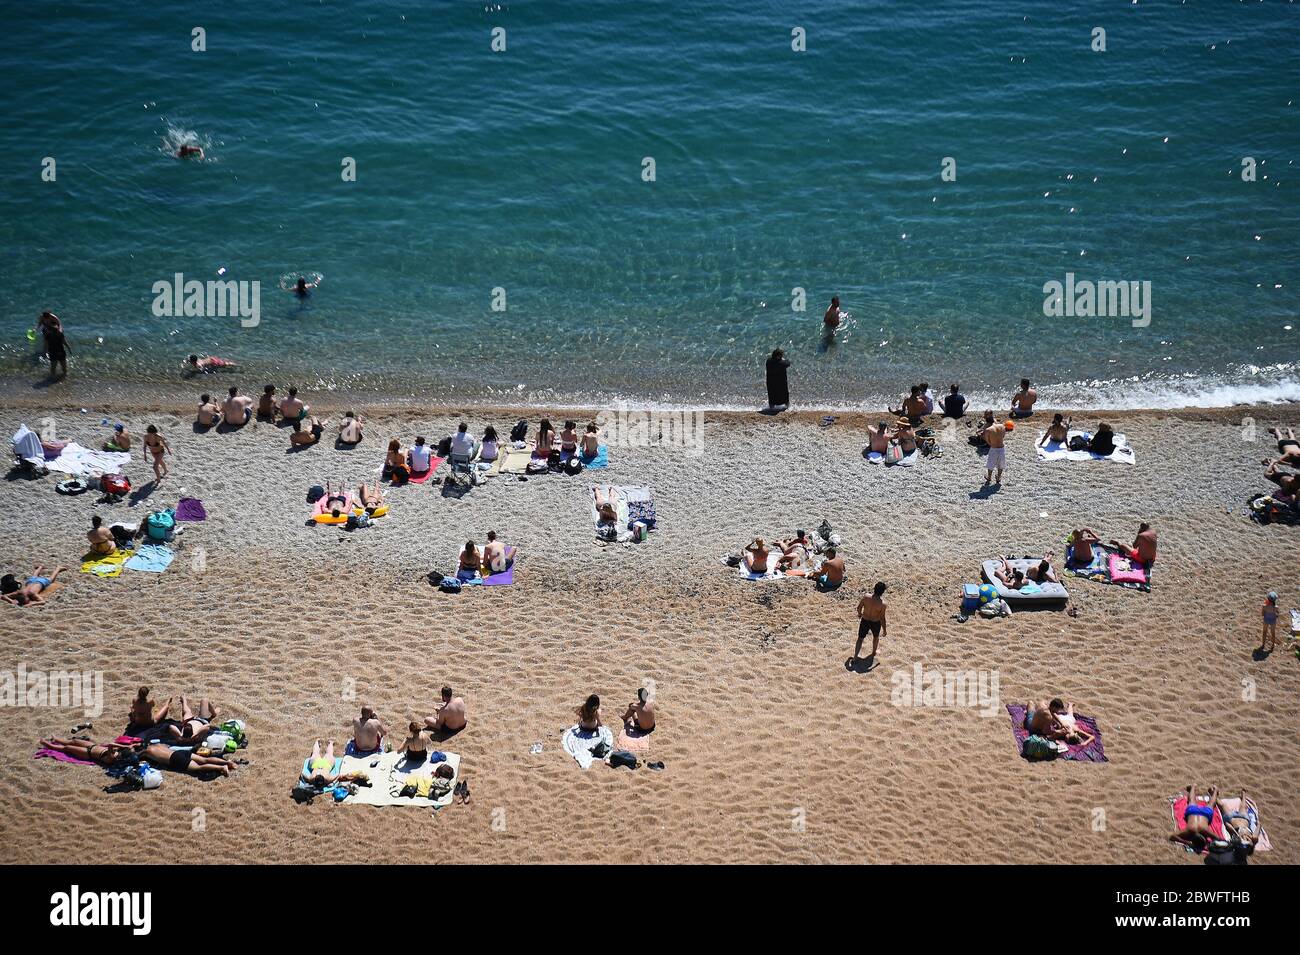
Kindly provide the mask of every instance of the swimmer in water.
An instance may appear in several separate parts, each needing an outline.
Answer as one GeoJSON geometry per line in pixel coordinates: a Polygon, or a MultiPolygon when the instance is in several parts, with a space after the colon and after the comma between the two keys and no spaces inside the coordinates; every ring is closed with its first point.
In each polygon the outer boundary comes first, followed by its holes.
{"type": "Polygon", "coordinates": [[[201,147],[193,145],[181,145],[177,150],[175,154],[176,158],[186,159],[193,158],[201,160],[204,158],[204,152],[201,147]]]}
{"type": "Polygon", "coordinates": [[[300,298],[307,298],[310,294],[310,288],[305,278],[299,277],[294,287],[293,292],[300,298]]]}
{"type": "Polygon", "coordinates": [[[827,332],[833,332],[838,328],[841,323],[841,314],[839,298],[836,296],[832,298],[831,303],[824,316],[824,327],[827,332]]]}

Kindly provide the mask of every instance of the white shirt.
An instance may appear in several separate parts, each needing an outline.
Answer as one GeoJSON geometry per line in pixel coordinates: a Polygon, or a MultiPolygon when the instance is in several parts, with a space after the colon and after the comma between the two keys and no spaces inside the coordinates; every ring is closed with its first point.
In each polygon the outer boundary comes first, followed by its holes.
{"type": "Polygon", "coordinates": [[[451,454],[458,456],[472,456],[474,449],[474,441],[467,432],[458,432],[452,436],[451,443],[451,454]]]}
{"type": "Polygon", "coordinates": [[[429,447],[426,445],[413,445],[409,450],[412,471],[420,475],[429,469],[431,454],[429,447]]]}

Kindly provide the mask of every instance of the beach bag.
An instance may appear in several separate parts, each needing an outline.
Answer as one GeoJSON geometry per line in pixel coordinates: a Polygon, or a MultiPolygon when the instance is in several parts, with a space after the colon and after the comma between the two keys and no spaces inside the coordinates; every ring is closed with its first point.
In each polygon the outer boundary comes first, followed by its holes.
{"type": "Polygon", "coordinates": [[[460,593],[462,589],[462,584],[456,577],[444,577],[439,585],[439,589],[445,593],[460,593]]]}
{"type": "Polygon", "coordinates": [[[636,769],[639,764],[636,757],[632,752],[624,750],[615,750],[609,755],[608,765],[612,768],[617,768],[621,766],[625,766],[630,769],[636,769]]]}
{"type": "Polygon", "coordinates": [[[228,720],[220,725],[220,731],[225,733],[236,741],[237,745],[243,745],[246,739],[246,735],[245,724],[240,720],[228,720]]]}
{"type": "Polygon", "coordinates": [[[450,457],[452,443],[452,439],[448,436],[439,441],[436,452],[437,456],[444,459],[450,457]]]}
{"type": "Polygon", "coordinates": [[[1040,761],[1053,759],[1058,755],[1058,751],[1052,742],[1038,735],[1030,735],[1022,745],[1022,755],[1027,759],[1034,761],[1040,761]]]}
{"type": "Polygon", "coordinates": [[[547,459],[547,466],[548,470],[559,470],[561,466],[561,453],[559,449],[552,449],[549,453],[547,459]]]}
{"type": "Polygon", "coordinates": [[[132,488],[129,480],[124,474],[105,474],[100,477],[100,488],[106,494],[120,496],[128,494],[132,488]]]}
{"type": "Polygon", "coordinates": [[[528,429],[527,422],[521,418],[511,430],[510,435],[511,442],[521,442],[525,441],[528,429]]]}
{"type": "Polygon", "coordinates": [[[596,536],[598,540],[611,543],[618,541],[618,531],[617,527],[611,524],[599,524],[596,529],[596,536]]]}
{"type": "Polygon", "coordinates": [[[824,519],[819,526],[817,533],[824,540],[829,540],[832,533],[832,528],[828,521],[824,519]]]}
{"type": "Polygon", "coordinates": [[[171,511],[159,511],[150,514],[146,519],[145,526],[146,535],[153,540],[166,541],[171,537],[175,525],[174,516],[171,511]]]}
{"type": "Polygon", "coordinates": [[[544,462],[533,459],[526,466],[526,473],[531,474],[538,474],[547,473],[549,469],[548,465],[544,462]]]}
{"type": "Polygon", "coordinates": [[[394,485],[400,486],[408,483],[410,475],[409,469],[403,465],[399,465],[390,468],[388,477],[394,485]]]}
{"type": "Polygon", "coordinates": [[[1075,435],[1069,438],[1068,446],[1070,451],[1078,451],[1087,450],[1089,446],[1089,438],[1085,435],[1075,435]]]}
{"type": "Polygon", "coordinates": [[[307,491],[306,500],[307,504],[314,504],[322,498],[325,494],[325,489],[318,485],[314,485],[307,491]]]}
{"type": "Polygon", "coordinates": [[[567,474],[572,475],[580,474],[584,469],[584,463],[576,456],[569,459],[565,464],[564,468],[567,474]]]}

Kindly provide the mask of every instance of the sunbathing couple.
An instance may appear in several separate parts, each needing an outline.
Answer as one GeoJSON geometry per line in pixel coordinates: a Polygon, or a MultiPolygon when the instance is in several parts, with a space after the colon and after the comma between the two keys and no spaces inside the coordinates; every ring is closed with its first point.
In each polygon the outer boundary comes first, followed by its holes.
{"type": "Polygon", "coordinates": [[[1073,745],[1088,746],[1095,740],[1095,736],[1079,726],[1074,711],[1074,703],[1065,704],[1058,697],[1049,701],[1029,702],[1026,707],[1025,727],[1030,733],[1049,740],[1060,740],[1073,745]]]}
{"type": "MultiPolygon", "coordinates": [[[[335,518],[345,516],[356,506],[352,493],[342,484],[337,491],[333,490],[332,483],[327,480],[320,513],[329,515],[335,518]]],[[[356,499],[367,515],[372,517],[380,509],[385,507],[381,484],[377,480],[372,487],[363,481],[359,486],[356,499]]]]}
{"type": "MultiPolygon", "coordinates": [[[[654,731],[656,724],[656,705],[653,691],[643,687],[638,690],[637,699],[629,704],[621,718],[624,728],[629,734],[644,735],[654,731]]],[[[598,695],[592,693],[583,704],[576,709],[577,725],[580,730],[589,733],[597,732],[603,724],[600,699],[598,695]]]]}
{"type": "Polygon", "coordinates": [[[1043,584],[1057,582],[1057,577],[1050,560],[1050,555],[1045,555],[1038,564],[1024,570],[1012,567],[1005,555],[1000,555],[1002,566],[994,571],[996,578],[1009,589],[1021,590],[1032,584],[1031,590],[1043,584]]]}
{"type": "Polygon", "coordinates": [[[413,478],[421,478],[429,473],[432,466],[433,450],[426,443],[425,436],[416,436],[414,445],[407,449],[403,449],[400,440],[395,438],[389,442],[381,477],[396,484],[402,484],[413,478]]]}
{"type": "Polygon", "coordinates": [[[775,541],[775,545],[780,551],[780,556],[773,560],[773,551],[769,549],[764,539],[758,536],[742,550],[742,560],[748,572],[757,575],[766,575],[776,570],[796,576],[814,576],[819,590],[835,590],[844,583],[846,568],[844,560],[832,546],[827,548],[819,564],[815,562],[815,546],[803,529],[797,531],[794,538],[775,541]]]}
{"type": "Polygon", "coordinates": [[[888,456],[892,447],[898,447],[899,457],[907,457],[917,450],[917,441],[912,422],[909,417],[900,417],[892,428],[883,420],[875,426],[868,426],[869,439],[868,450],[888,456]]]}
{"type": "MultiPolygon", "coordinates": [[[[1127,546],[1113,539],[1107,545],[1133,562],[1149,567],[1156,561],[1158,539],[1156,531],[1146,522],[1141,522],[1132,546],[1127,546]]],[[[1096,533],[1087,527],[1074,530],[1070,539],[1073,549],[1072,566],[1088,566],[1095,558],[1093,547],[1103,543],[1096,533]]]]}
{"type": "Polygon", "coordinates": [[[1272,494],[1273,499],[1286,503],[1294,503],[1300,500],[1300,475],[1280,470],[1281,465],[1300,470],[1300,441],[1295,436],[1294,430],[1289,428],[1284,431],[1271,427],[1268,432],[1276,438],[1279,457],[1271,461],[1266,460],[1265,477],[1278,486],[1279,492],[1272,494]]]}
{"type": "Polygon", "coordinates": [[[219,710],[206,699],[200,699],[197,711],[191,708],[186,697],[181,696],[181,719],[169,718],[173,700],[156,707],[149,699],[149,687],[141,687],[131,707],[124,736],[137,738],[135,743],[95,743],[89,740],[53,738],[39,741],[44,748],[106,767],[116,766],[124,762],[143,760],[160,768],[196,775],[212,773],[228,776],[237,764],[223,757],[197,753],[197,748],[214,729],[219,710]]]}
{"type": "Polygon", "coordinates": [[[510,565],[513,559],[514,548],[508,547],[499,541],[494,531],[488,531],[487,542],[480,553],[473,539],[469,540],[459,555],[457,577],[462,581],[472,580],[480,575],[484,576],[504,572],[510,565]]]}
{"type": "Polygon", "coordinates": [[[13,574],[7,574],[0,578],[0,600],[19,606],[26,606],[44,603],[44,595],[56,581],[63,568],[57,568],[50,573],[42,564],[34,567],[33,572],[20,583],[13,574]]]}
{"type": "Polygon", "coordinates": [[[1197,796],[1193,785],[1188,785],[1184,791],[1187,799],[1180,830],[1169,836],[1170,841],[1190,848],[1199,853],[1208,851],[1219,859],[1207,858],[1207,864],[1246,864],[1246,857],[1252,854],[1260,836],[1258,816],[1252,817],[1248,808],[1247,797],[1244,789],[1236,802],[1219,798],[1218,787],[1212,787],[1205,801],[1197,796]],[[1225,840],[1218,839],[1212,830],[1216,806],[1221,816],[1225,840]]]}

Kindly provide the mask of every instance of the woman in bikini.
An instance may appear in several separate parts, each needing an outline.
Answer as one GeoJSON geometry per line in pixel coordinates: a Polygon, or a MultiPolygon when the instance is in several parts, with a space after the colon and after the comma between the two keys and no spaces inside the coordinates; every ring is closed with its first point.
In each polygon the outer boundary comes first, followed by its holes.
{"type": "Polygon", "coordinates": [[[579,729],[586,732],[596,732],[602,724],[599,695],[592,694],[587,699],[576,711],[579,729]]]}
{"type": "Polygon", "coordinates": [[[385,463],[381,477],[396,484],[405,483],[411,473],[406,461],[406,454],[399,439],[392,439],[389,443],[385,459],[385,463]]]}
{"type": "Polygon", "coordinates": [[[215,722],[219,716],[219,710],[205,698],[200,699],[197,712],[191,709],[185,696],[180,697],[182,712],[180,723],[172,722],[167,727],[162,740],[187,746],[196,744],[204,739],[216,729],[215,722]]]}
{"type": "Polygon", "coordinates": [[[130,707],[125,735],[132,736],[138,736],[142,732],[161,723],[167,718],[172,702],[170,697],[162,706],[156,706],[149,700],[150,688],[146,686],[141,686],[130,707]]]}
{"type": "Polygon", "coordinates": [[[457,578],[463,581],[470,580],[479,575],[483,560],[473,540],[469,540],[460,554],[457,578]]]}
{"type": "Polygon", "coordinates": [[[420,724],[412,720],[408,725],[409,735],[399,748],[399,752],[405,752],[407,764],[419,764],[424,762],[428,755],[427,746],[427,739],[420,724]]]}
{"type": "Polygon", "coordinates": [[[170,472],[164,457],[171,451],[155,425],[149,425],[146,430],[146,434],[143,442],[145,447],[152,455],[152,464],[156,482],[159,483],[170,472]]]}
{"type": "Polygon", "coordinates": [[[318,738],[314,743],[313,750],[307,764],[307,771],[301,774],[301,778],[304,782],[324,788],[329,786],[338,780],[339,773],[334,770],[336,759],[334,752],[335,740],[329,739],[327,748],[322,752],[321,742],[318,738]]]}
{"type": "Polygon", "coordinates": [[[748,546],[744,549],[743,558],[744,563],[749,572],[755,574],[766,574],[768,570],[768,560],[770,552],[762,538],[758,537],[748,546]]]}
{"type": "Polygon", "coordinates": [[[377,480],[372,490],[363,481],[359,488],[359,499],[367,515],[373,515],[376,511],[384,506],[384,501],[380,484],[377,480]]]}
{"type": "Polygon", "coordinates": [[[0,599],[21,606],[44,603],[43,594],[56,580],[64,568],[58,568],[49,573],[43,565],[36,565],[32,573],[20,584],[10,575],[6,575],[6,582],[12,582],[12,589],[6,587],[0,599]]]}
{"type": "Polygon", "coordinates": [[[563,432],[560,433],[561,451],[571,455],[577,452],[579,438],[576,428],[576,422],[568,419],[565,423],[563,432]]]}
{"type": "Polygon", "coordinates": [[[1070,540],[1073,547],[1071,565],[1078,567],[1085,567],[1091,564],[1094,558],[1092,546],[1103,543],[1095,532],[1087,528],[1079,528],[1072,533],[1070,540]]]}
{"type": "Polygon", "coordinates": [[[95,743],[89,740],[74,739],[70,740],[55,737],[50,739],[39,741],[40,747],[77,759],[95,763],[102,766],[112,766],[118,762],[133,749],[132,745],[113,743],[95,743]]]}
{"type": "Polygon", "coordinates": [[[534,453],[533,457],[548,458],[555,442],[555,433],[548,418],[540,421],[534,453]]]}

